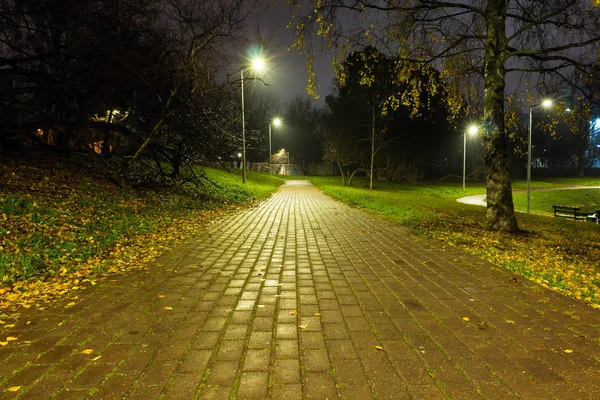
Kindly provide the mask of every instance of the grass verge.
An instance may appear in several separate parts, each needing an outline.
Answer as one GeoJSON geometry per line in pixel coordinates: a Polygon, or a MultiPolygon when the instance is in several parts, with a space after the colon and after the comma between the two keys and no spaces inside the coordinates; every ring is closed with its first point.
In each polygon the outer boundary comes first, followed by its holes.
{"type": "Polygon", "coordinates": [[[151,190],[120,189],[110,183],[92,169],[80,164],[72,164],[70,160],[43,158],[26,161],[14,158],[3,157],[0,163],[0,299],[0,310],[20,305],[27,308],[44,303],[103,276],[142,268],[176,243],[197,233],[203,226],[224,213],[268,197],[283,181],[277,178],[249,171],[246,185],[242,184],[240,174],[217,169],[203,168],[196,171],[207,178],[203,183],[151,190]]]}
{"type": "MultiPolygon", "coordinates": [[[[317,177],[310,180],[330,196],[415,229],[422,233],[474,254],[542,285],[589,304],[600,309],[600,225],[539,215],[518,213],[519,224],[523,232],[516,235],[485,230],[485,208],[458,203],[455,199],[467,195],[485,192],[483,186],[469,187],[466,193],[459,184],[422,183],[415,185],[391,184],[378,184],[376,190],[370,192],[367,188],[342,186],[339,178],[317,177]]],[[[586,205],[593,210],[595,206],[589,200],[589,191],[568,191],[533,192],[532,202],[538,209],[551,213],[551,204],[586,205]]],[[[565,184],[551,183],[557,187],[565,184]]],[[[594,190],[595,197],[600,190],[594,190]]]]}

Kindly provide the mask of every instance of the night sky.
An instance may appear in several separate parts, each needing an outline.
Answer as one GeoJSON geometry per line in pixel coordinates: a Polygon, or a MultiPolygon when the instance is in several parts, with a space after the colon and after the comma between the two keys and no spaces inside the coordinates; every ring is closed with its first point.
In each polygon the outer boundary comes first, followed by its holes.
{"type": "MultiPolygon", "coordinates": [[[[255,18],[247,26],[249,37],[256,37],[257,24],[261,35],[267,38],[271,47],[268,52],[268,56],[272,57],[270,63],[273,69],[264,78],[265,82],[272,86],[274,94],[281,100],[283,106],[297,95],[307,95],[306,87],[308,80],[308,75],[305,65],[305,58],[291,47],[294,37],[294,31],[286,27],[290,20],[290,8],[285,1],[272,7],[264,14],[255,18]]],[[[314,67],[319,86],[318,91],[320,97],[317,104],[323,104],[325,97],[329,92],[333,75],[333,70],[330,57],[325,54],[316,54],[314,67]]]]}

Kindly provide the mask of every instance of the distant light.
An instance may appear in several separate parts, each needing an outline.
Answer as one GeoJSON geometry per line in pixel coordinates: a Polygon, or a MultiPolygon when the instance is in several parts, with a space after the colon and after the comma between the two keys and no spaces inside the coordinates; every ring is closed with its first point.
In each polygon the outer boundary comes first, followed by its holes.
{"type": "Polygon", "coordinates": [[[568,114],[569,112],[570,114],[571,110],[570,108],[566,108],[565,110],[568,114]]]}
{"type": "Polygon", "coordinates": [[[468,132],[470,135],[474,135],[478,133],[479,131],[479,127],[475,125],[471,125],[468,129],[468,132]]]}
{"type": "Polygon", "coordinates": [[[242,157],[242,153],[238,153],[237,155],[239,159],[240,158],[242,157]]]}
{"type": "Polygon", "coordinates": [[[280,118],[276,118],[273,120],[273,124],[277,127],[279,127],[282,123],[281,119],[280,118]]]}
{"type": "Polygon", "coordinates": [[[541,103],[544,108],[548,108],[552,107],[553,103],[554,102],[550,99],[546,99],[541,102],[543,103],[541,103]]]}

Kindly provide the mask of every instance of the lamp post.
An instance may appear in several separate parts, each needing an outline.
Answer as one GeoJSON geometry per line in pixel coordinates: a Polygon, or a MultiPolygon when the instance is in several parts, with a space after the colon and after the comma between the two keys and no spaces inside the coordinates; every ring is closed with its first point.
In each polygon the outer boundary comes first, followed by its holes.
{"type": "Polygon", "coordinates": [[[464,141],[463,162],[463,180],[462,184],[463,186],[463,190],[466,190],[466,161],[467,139],[467,133],[471,135],[474,135],[478,133],[479,129],[476,125],[472,125],[465,131],[464,136],[464,141]]]}
{"type": "Polygon", "coordinates": [[[270,175],[272,173],[271,168],[272,158],[272,154],[271,125],[275,125],[275,127],[279,127],[281,124],[281,119],[279,118],[275,118],[269,125],[269,162],[268,160],[269,171],[270,175]]]}
{"type": "Polygon", "coordinates": [[[531,181],[531,167],[532,145],[532,134],[533,116],[532,111],[534,107],[543,106],[544,108],[548,108],[552,106],[552,100],[547,99],[540,102],[542,103],[534,104],[529,106],[529,119],[528,142],[528,146],[527,169],[527,204],[526,209],[527,213],[530,213],[530,203],[531,181]]]}
{"type": "MultiPolygon", "coordinates": [[[[245,125],[245,118],[244,111],[245,113],[244,98],[244,68],[240,68],[241,88],[241,97],[242,119],[242,162],[243,166],[242,175],[242,182],[246,184],[246,148],[245,125]]],[[[257,71],[261,71],[264,67],[264,60],[260,56],[252,60],[251,68],[257,71]]]]}

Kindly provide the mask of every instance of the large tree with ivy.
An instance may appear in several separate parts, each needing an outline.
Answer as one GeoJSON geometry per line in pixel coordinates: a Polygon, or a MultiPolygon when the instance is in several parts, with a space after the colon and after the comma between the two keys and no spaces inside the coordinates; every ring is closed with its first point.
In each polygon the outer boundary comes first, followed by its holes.
{"type": "MultiPolygon", "coordinates": [[[[325,46],[346,52],[358,46],[376,44],[397,56],[399,61],[397,72],[399,81],[410,75],[408,64],[415,68],[429,63],[439,69],[444,77],[454,84],[458,95],[468,75],[480,75],[483,97],[482,133],[484,138],[487,191],[487,229],[514,232],[519,230],[514,210],[507,152],[507,137],[504,124],[505,90],[507,74],[511,72],[533,73],[541,71],[559,76],[571,67],[587,73],[597,63],[600,40],[600,8],[594,8],[588,0],[556,0],[548,1],[526,0],[476,0],[472,1],[414,0],[310,0],[309,6],[296,0],[292,3],[296,8],[294,21],[297,37],[296,47],[306,51],[310,70],[313,50],[310,39],[313,32],[322,38],[325,46]],[[349,28],[350,20],[360,22],[349,28]]],[[[310,73],[309,85],[314,85],[314,74],[310,73]]],[[[399,101],[407,101],[405,93],[399,95],[399,101]]],[[[452,101],[461,97],[447,96],[452,101]]]]}

